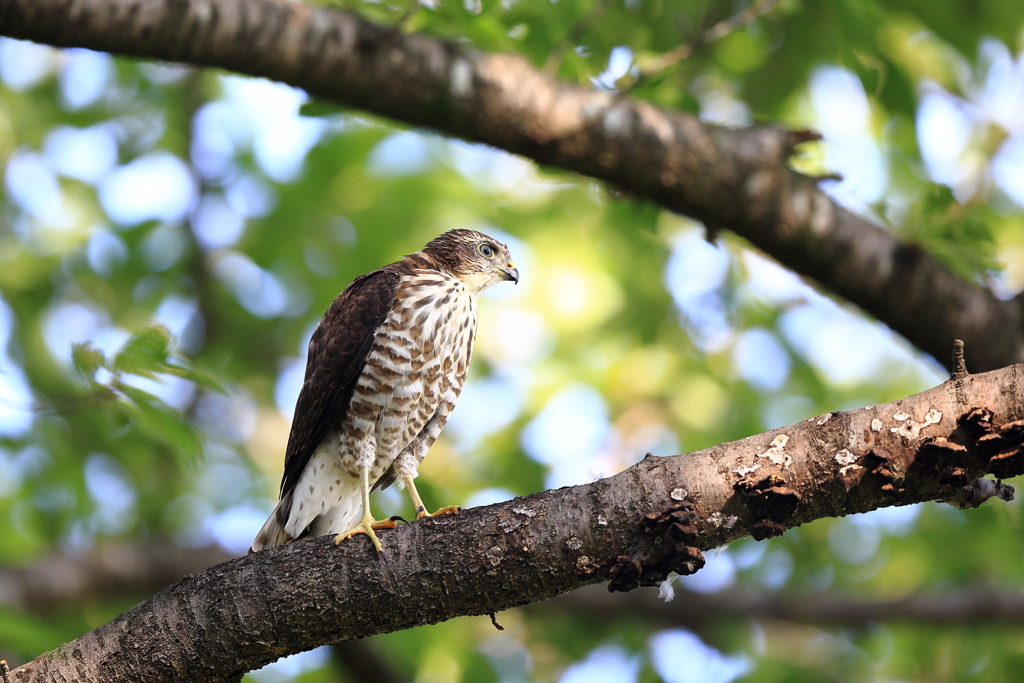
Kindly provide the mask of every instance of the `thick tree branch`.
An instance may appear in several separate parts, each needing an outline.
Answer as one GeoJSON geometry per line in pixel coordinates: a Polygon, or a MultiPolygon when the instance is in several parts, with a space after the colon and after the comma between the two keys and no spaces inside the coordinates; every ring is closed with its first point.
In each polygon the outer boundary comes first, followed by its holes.
{"type": "Polygon", "coordinates": [[[987,370],[1024,360],[1024,319],[1020,301],[1000,301],[990,292],[960,279],[922,250],[905,244],[832,202],[813,180],[791,171],[786,165],[795,145],[814,136],[769,128],[732,129],[706,124],[689,115],[557,81],[516,56],[487,54],[420,34],[405,35],[341,11],[311,7],[282,0],[6,0],[0,4],[0,34],[60,46],[77,46],[136,56],[218,67],[290,83],[314,94],[410,124],[429,127],[613,183],[711,225],[733,231],[799,273],[812,278],[892,327],[916,346],[948,364],[947,349],[953,338],[963,339],[972,350],[975,370],[987,370]]]}
{"type": "Polygon", "coordinates": [[[1012,487],[977,478],[987,472],[1002,478],[1024,473],[1024,366],[1014,366],[983,375],[962,375],[926,392],[890,404],[828,415],[684,456],[649,457],[621,474],[585,485],[552,490],[452,516],[418,522],[381,534],[390,563],[381,564],[362,537],[335,547],[328,536],[266,550],[193,574],[101,627],[11,672],[13,681],[231,680],[278,657],[328,643],[441,621],[462,615],[480,615],[534,602],[609,579],[612,591],[659,583],[669,572],[690,573],[704,564],[701,552],[749,534],[761,539],[815,519],[935,499],[970,508],[993,496],[1012,498],[1012,487]]]}
{"type": "MultiPolygon", "coordinates": [[[[96,598],[109,598],[151,594],[181,579],[186,575],[232,559],[233,555],[216,546],[194,549],[181,548],[169,542],[156,542],[143,545],[110,543],[101,545],[81,559],[59,554],[53,555],[24,568],[0,568],[0,602],[33,613],[45,613],[96,598]]],[[[366,640],[351,640],[333,645],[332,653],[354,681],[370,683],[398,683],[401,679],[389,662],[383,660],[366,640]]]]}

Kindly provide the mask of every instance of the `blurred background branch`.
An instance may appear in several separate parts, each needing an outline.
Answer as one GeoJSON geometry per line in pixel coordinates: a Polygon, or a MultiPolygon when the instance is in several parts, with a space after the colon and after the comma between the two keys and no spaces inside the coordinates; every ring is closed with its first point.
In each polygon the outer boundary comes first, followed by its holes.
{"type": "Polygon", "coordinates": [[[877,622],[920,622],[927,625],[1012,623],[1024,616],[1024,594],[1015,590],[997,590],[985,587],[958,587],[943,591],[930,591],[888,600],[865,600],[862,596],[846,595],[832,591],[798,594],[739,588],[712,593],[705,593],[676,587],[674,600],[668,602],[653,590],[640,590],[627,593],[609,593],[599,587],[588,587],[527,608],[542,613],[546,609],[578,611],[592,618],[645,618],[666,627],[683,627],[697,631],[706,631],[711,624],[727,619],[781,621],[818,625],[854,626],[877,622]]]}
{"type": "MultiPolygon", "coordinates": [[[[872,600],[828,590],[815,593],[792,593],[742,587],[709,593],[688,589],[685,580],[675,583],[673,600],[668,601],[653,588],[611,594],[604,585],[592,586],[525,608],[527,614],[541,617],[549,610],[574,612],[587,619],[601,618],[640,617],[662,627],[679,626],[699,630],[721,619],[748,619],[781,620],[813,624],[855,625],[878,621],[920,621],[928,624],[1014,622],[1024,619],[1024,594],[1014,590],[1002,590],[981,586],[959,586],[940,591],[928,591],[886,600],[872,600]]],[[[148,596],[190,574],[231,559],[232,555],[219,547],[181,548],[169,543],[155,543],[145,546],[109,543],[99,546],[80,559],[57,554],[23,569],[0,568],[0,602],[41,614],[95,600],[127,595],[148,596]]],[[[357,680],[371,680],[370,671],[383,671],[379,656],[368,657],[363,651],[364,641],[348,641],[338,646],[346,666],[368,665],[357,680]]]]}

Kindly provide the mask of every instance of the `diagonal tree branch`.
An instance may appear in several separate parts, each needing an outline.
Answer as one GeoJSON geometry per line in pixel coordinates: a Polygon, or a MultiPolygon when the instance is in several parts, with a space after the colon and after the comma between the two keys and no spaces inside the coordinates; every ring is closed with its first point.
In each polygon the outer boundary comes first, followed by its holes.
{"type": "MultiPolygon", "coordinates": [[[[74,558],[58,553],[24,568],[0,568],[0,602],[30,612],[43,614],[91,599],[151,594],[179,580],[184,576],[233,559],[233,555],[215,545],[202,548],[181,548],[166,540],[143,545],[110,543],[101,545],[82,558],[74,558]]],[[[384,661],[367,640],[351,640],[332,645],[332,654],[357,683],[398,683],[402,680],[389,661],[384,661]]]]}
{"type": "Polygon", "coordinates": [[[329,643],[446,620],[461,615],[482,615],[541,600],[609,579],[609,589],[622,591],[663,581],[670,572],[691,573],[703,565],[702,551],[750,534],[759,540],[812,520],[932,499],[972,508],[991,497],[1012,499],[1013,487],[979,477],[987,472],[1004,479],[1024,472],[1024,365],[978,375],[960,374],[934,389],[893,403],[828,415],[687,455],[647,458],[621,474],[585,485],[552,490],[446,517],[414,523],[381,535],[390,563],[382,565],[363,538],[334,547],[329,536],[272,548],[188,576],[105,625],[11,672],[13,681],[227,681],[282,656],[329,643]]]}
{"type": "Polygon", "coordinates": [[[420,34],[405,35],[342,11],[311,7],[282,0],[5,0],[0,5],[0,34],[15,38],[216,67],[282,81],[360,109],[497,147],[529,158],[607,181],[713,226],[731,230],[786,265],[863,308],[923,350],[944,361],[951,339],[961,338],[973,349],[975,367],[987,370],[1024,360],[1024,318],[1020,300],[1000,301],[991,292],[960,279],[924,251],[905,244],[834,203],[811,179],[791,171],[786,164],[796,145],[816,136],[766,127],[733,129],[706,124],[689,115],[557,81],[516,56],[484,53],[420,34]]]}

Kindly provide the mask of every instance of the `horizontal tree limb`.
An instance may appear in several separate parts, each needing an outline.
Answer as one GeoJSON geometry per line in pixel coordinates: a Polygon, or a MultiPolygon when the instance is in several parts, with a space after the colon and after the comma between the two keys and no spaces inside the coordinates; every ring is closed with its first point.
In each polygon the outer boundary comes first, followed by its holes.
{"type": "Polygon", "coordinates": [[[500,148],[534,160],[601,179],[717,228],[730,229],[790,268],[856,304],[944,363],[948,346],[955,337],[966,341],[974,369],[988,370],[1024,360],[1024,319],[1020,299],[1000,301],[988,290],[962,280],[920,248],[901,243],[891,235],[834,203],[817,185],[817,180],[794,173],[786,165],[796,145],[817,135],[765,127],[734,129],[703,123],[693,116],[553,79],[518,56],[486,53],[421,34],[406,35],[345,12],[277,0],[6,0],[0,4],[0,34],[65,47],[82,47],[141,57],[216,67],[281,81],[356,108],[500,148]]]}
{"type": "Polygon", "coordinates": [[[893,403],[826,415],[691,454],[663,457],[650,456],[620,474],[585,485],[562,488],[380,532],[389,562],[380,562],[362,536],[335,547],[328,536],[269,549],[192,574],[106,624],[11,672],[13,681],[227,681],[285,655],[340,641],[446,620],[461,615],[482,615],[550,598],[580,587],[610,580],[609,589],[622,591],[663,581],[670,572],[689,573],[703,565],[702,552],[748,535],[761,539],[816,519],[935,499],[970,508],[991,497],[1012,499],[1013,487],[979,477],[989,472],[1002,479],[1024,472],[1024,365],[978,375],[960,373],[936,388],[893,403]]]}
{"type": "Polygon", "coordinates": [[[915,622],[928,625],[1019,624],[1024,617],[1024,597],[1019,591],[974,587],[920,592],[896,599],[881,600],[833,591],[809,594],[758,590],[746,587],[732,587],[711,594],[688,590],[675,584],[675,599],[667,603],[654,591],[638,591],[610,594],[599,587],[588,587],[530,607],[532,613],[551,609],[591,615],[595,618],[640,617],[657,626],[679,626],[700,631],[719,621],[733,619],[755,619],[838,626],[850,626],[876,622],[915,622]]]}
{"type": "Polygon", "coordinates": [[[153,593],[189,574],[232,559],[232,555],[216,546],[192,549],[166,542],[143,545],[104,543],[83,557],[72,557],[62,554],[54,554],[23,568],[0,567],[0,603],[32,613],[43,614],[91,599],[153,593]]]}

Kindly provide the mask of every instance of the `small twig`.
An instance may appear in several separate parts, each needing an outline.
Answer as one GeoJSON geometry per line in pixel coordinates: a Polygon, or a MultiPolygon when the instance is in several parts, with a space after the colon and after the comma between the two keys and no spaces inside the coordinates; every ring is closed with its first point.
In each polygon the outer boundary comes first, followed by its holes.
{"type": "Polygon", "coordinates": [[[727,35],[737,28],[749,24],[755,19],[767,13],[777,4],[779,0],[763,0],[763,2],[753,4],[743,11],[715,25],[701,36],[703,44],[713,42],[727,35]]]}
{"type": "Polygon", "coordinates": [[[717,242],[719,236],[724,229],[719,225],[705,223],[705,231],[704,238],[707,243],[714,246],[717,242]]]}
{"type": "Polygon", "coordinates": [[[492,624],[496,629],[500,631],[504,631],[504,627],[501,626],[496,620],[496,614],[492,612],[489,614],[492,624]]]}
{"type": "Polygon", "coordinates": [[[420,3],[419,0],[411,0],[394,24],[394,28],[397,30],[401,30],[405,27],[406,23],[412,16],[416,14],[420,7],[420,3]]]}
{"type": "Polygon", "coordinates": [[[10,683],[9,670],[8,664],[6,660],[0,660],[0,675],[2,678],[3,683],[10,683]]]}
{"type": "Polygon", "coordinates": [[[557,45],[553,48],[542,67],[545,72],[552,75],[556,73],[561,63],[564,54],[576,41],[580,39],[593,24],[602,17],[612,4],[614,0],[601,0],[588,14],[574,25],[557,45]]]}
{"type": "Polygon", "coordinates": [[[959,380],[966,378],[969,374],[966,368],[964,356],[964,342],[959,339],[954,340],[953,361],[953,368],[952,379],[959,380]]]}
{"type": "Polygon", "coordinates": [[[821,141],[823,138],[823,134],[817,131],[806,129],[796,130],[788,131],[786,143],[790,154],[796,154],[796,147],[804,143],[821,141]]]}
{"type": "Polygon", "coordinates": [[[777,4],[780,0],[765,0],[761,2],[752,4],[744,10],[714,25],[692,41],[684,43],[676,48],[662,54],[638,70],[639,74],[631,87],[635,86],[654,75],[675,65],[691,56],[696,50],[719,40],[738,28],[748,24],[767,13],[777,4]]]}
{"type": "Polygon", "coordinates": [[[818,131],[807,129],[795,130],[789,132],[790,138],[790,144],[795,147],[797,145],[806,142],[815,141],[819,141],[823,139],[823,135],[818,131]]]}

